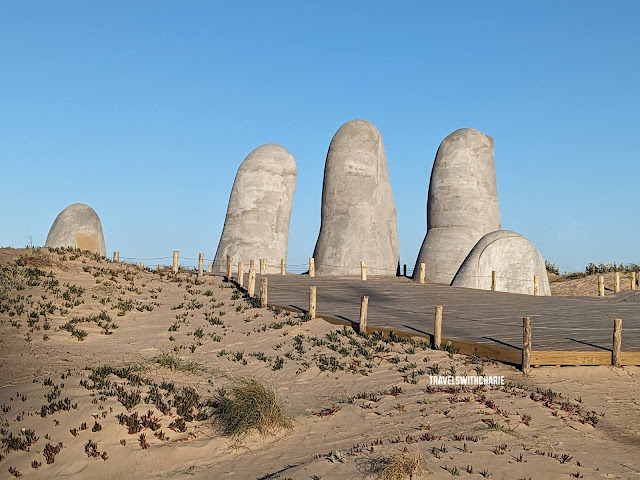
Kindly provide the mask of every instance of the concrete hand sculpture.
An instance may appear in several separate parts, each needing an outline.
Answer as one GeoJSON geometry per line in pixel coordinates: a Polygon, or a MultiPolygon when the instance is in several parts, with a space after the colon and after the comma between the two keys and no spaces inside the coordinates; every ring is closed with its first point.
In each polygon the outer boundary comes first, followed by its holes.
{"type": "Polygon", "coordinates": [[[427,232],[418,256],[413,277],[417,280],[420,264],[426,263],[426,282],[449,284],[470,251],[483,235],[501,228],[493,150],[493,139],[474,129],[464,128],[453,132],[442,141],[436,155],[430,179],[427,206],[427,232]]]}
{"type": "Polygon", "coordinates": [[[499,230],[488,234],[482,237],[467,256],[452,282],[452,286],[487,290],[491,289],[492,271],[496,271],[496,291],[534,295],[534,276],[539,275],[539,295],[544,296],[551,295],[545,263],[541,255],[534,245],[524,237],[516,232],[505,230],[499,230]]]}
{"type": "Polygon", "coordinates": [[[397,225],[395,204],[389,178],[385,153],[381,135],[372,124],[364,120],[353,120],[342,125],[332,139],[327,155],[324,174],[321,214],[321,226],[314,253],[316,275],[359,275],[361,271],[361,261],[365,262],[370,275],[396,275],[399,259],[397,225]]]}
{"type": "Polygon", "coordinates": [[[248,266],[251,259],[257,263],[262,258],[267,260],[266,274],[279,273],[281,259],[286,259],[287,253],[290,219],[296,183],[297,173],[295,158],[283,146],[276,144],[266,144],[255,149],[244,159],[237,172],[230,196],[223,230],[212,267],[214,272],[221,273],[226,272],[226,255],[231,255],[233,265],[237,265],[240,260],[248,266]]]}
{"type": "Polygon", "coordinates": [[[96,212],[90,206],[83,204],[77,203],[69,206],[62,211],[56,218],[48,234],[46,241],[45,246],[54,248],[63,247],[68,247],[77,248],[81,250],[87,250],[102,256],[106,256],[106,250],[101,221],[96,212]]]}

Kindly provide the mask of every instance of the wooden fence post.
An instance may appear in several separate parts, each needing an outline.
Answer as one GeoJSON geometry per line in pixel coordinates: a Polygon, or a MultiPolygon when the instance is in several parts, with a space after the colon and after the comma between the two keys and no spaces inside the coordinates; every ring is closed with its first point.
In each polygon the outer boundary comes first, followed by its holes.
{"type": "Polygon", "coordinates": [[[527,374],[530,372],[531,364],[531,317],[523,317],[523,337],[522,360],[522,369],[523,373],[527,374]]]}
{"type": "Polygon", "coordinates": [[[491,276],[491,291],[496,291],[497,277],[497,271],[492,271],[491,276]]]}
{"type": "Polygon", "coordinates": [[[266,259],[260,259],[260,275],[264,275],[266,272],[266,259]]]}
{"type": "Polygon", "coordinates": [[[369,297],[364,295],[361,299],[360,313],[359,326],[359,333],[362,334],[366,333],[367,329],[367,323],[368,303],[369,297]]]}
{"type": "Polygon", "coordinates": [[[440,348],[442,336],[441,335],[442,324],[443,312],[443,306],[436,306],[435,309],[434,328],[433,347],[437,349],[440,348]]]}
{"type": "Polygon", "coordinates": [[[407,275],[407,265],[405,264],[403,264],[403,276],[406,277],[407,275]]]}
{"type": "Polygon", "coordinates": [[[614,287],[614,293],[619,293],[620,291],[620,272],[615,272],[614,287]]]}
{"type": "Polygon", "coordinates": [[[114,251],[113,258],[113,262],[119,262],[119,251],[114,251]]]}
{"type": "Polygon", "coordinates": [[[604,297],[605,295],[604,277],[605,276],[602,275],[598,276],[598,294],[600,297],[604,297]]]}
{"type": "Polygon", "coordinates": [[[314,276],[315,278],[315,261],[313,257],[310,257],[309,260],[309,277],[313,278],[314,276]]]}
{"type": "Polygon", "coordinates": [[[252,258],[252,260],[250,260],[249,269],[249,271],[254,270],[255,270],[255,262],[252,258]]]}
{"type": "Polygon", "coordinates": [[[268,304],[267,301],[267,294],[268,278],[263,276],[261,276],[260,295],[260,297],[261,307],[266,308],[268,304]]]}
{"type": "Polygon", "coordinates": [[[255,269],[251,267],[250,266],[249,275],[248,294],[250,297],[254,297],[255,293],[255,269]]]}
{"type": "Polygon", "coordinates": [[[316,317],[316,286],[310,286],[309,289],[309,314],[311,319],[315,319],[316,317]]]}
{"type": "Polygon", "coordinates": [[[286,275],[286,261],[285,259],[281,259],[281,274],[282,276],[286,275]]]}
{"type": "Polygon", "coordinates": [[[173,273],[176,274],[178,273],[179,265],[179,251],[173,251],[173,273]]]}
{"type": "Polygon", "coordinates": [[[227,277],[227,281],[230,281],[231,279],[231,266],[232,268],[231,261],[231,255],[229,254],[227,254],[227,263],[226,267],[227,277]]]}
{"type": "Polygon", "coordinates": [[[632,272],[631,273],[631,290],[636,290],[636,272],[634,271],[632,272]]]}
{"type": "Polygon", "coordinates": [[[209,260],[208,265],[207,271],[210,273],[212,273],[213,269],[213,263],[214,262],[210,261],[209,260]]]}
{"type": "Polygon", "coordinates": [[[615,367],[622,367],[621,356],[622,327],[622,319],[614,319],[613,345],[612,364],[615,367]]]}
{"type": "Polygon", "coordinates": [[[144,262],[140,262],[139,265],[141,269],[144,269],[144,262]]]}
{"type": "Polygon", "coordinates": [[[159,272],[161,270],[161,266],[159,265],[160,264],[156,265],[156,272],[159,272]]]}
{"type": "Polygon", "coordinates": [[[426,271],[426,264],[424,263],[420,263],[419,276],[419,282],[420,284],[424,284],[425,283],[426,271]]]}
{"type": "Polygon", "coordinates": [[[367,280],[367,276],[366,265],[364,261],[361,261],[361,280],[367,280]]]}
{"type": "Polygon", "coordinates": [[[202,253],[199,253],[198,264],[198,278],[201,278],[203,275],[204,254],[204,253],[200,252],[202,253]]]}
{"type": "Polygon", "coordinates": [[[534,275],[534,296],[539,296],[539,291],[540,293],[539,286],[539,275],[534,275]]]}
{"type": "Polygon", "coordinates": [[[239,261],[238,264],[238,279],[237,279],[239,287],[243,288],[244,282],[243,284],[244,278],[244,265],[242,261],[239,261]]]}

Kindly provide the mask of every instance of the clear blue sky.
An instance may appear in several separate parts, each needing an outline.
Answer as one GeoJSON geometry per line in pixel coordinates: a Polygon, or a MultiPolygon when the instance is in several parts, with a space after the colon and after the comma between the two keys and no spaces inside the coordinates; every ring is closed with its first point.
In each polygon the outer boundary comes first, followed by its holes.
{"type": "Polygon", "coordinates": [[[0,1],[0,246],[24,247],[30,235],[41,246],[56,215],[71,202],[89,203],[101,217],[109,254],[118,249],[124,257],[165,257],[178,248],[185,257],[214,256],[222,229],[229,194],[238,165],[252,149],[267,142],[281,143],[297,158],[298,180],[290,228],[289,263],[304,263],[311,254],[318,234],[324,161],[331,138],[342,123],[358,117],[371,121],[383,135],[398,215],[401,261],[412,267],[426,230],[426,198],[431,167],[439,142],[454,129],[470,126],[494,137],[497,177],[503,228],[521,232],[563,270],[582,270],[588,261],[640,262],[640,118],[640,2],[540,1],[532,2],[323,1],[319,2],[37,1],[0,1]]]}

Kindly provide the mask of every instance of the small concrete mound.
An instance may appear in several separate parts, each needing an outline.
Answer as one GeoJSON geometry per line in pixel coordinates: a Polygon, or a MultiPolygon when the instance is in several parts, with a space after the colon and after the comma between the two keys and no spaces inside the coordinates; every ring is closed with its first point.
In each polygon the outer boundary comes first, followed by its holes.
{"type": "Polygon", "coordinates": [[[98,254],[102,256],[106,256],[106,250],[104,236],[100,219],[96,212],[90,206],[83,204],[77,203],[69,206],[62,211],[56,218],[48,234],[46,241],[45,246],[54,248],[65,247],[77,248],[81,250],[87,250],[98,254]]]}
{"type": "Polygon", "coordinates": [[[267,144],[256,148],[244,159],[237,172],[230,196],[223,230],[214,260],[213,271],[219,273],[226,272],[227,254],[231,255],[233,272],[237,272],[237,263],[242,260],[248,272],[250,260],[254,260],[256,271],[259,271],[259,259],[267,259],[266,274],[279,273],[281,259],[286,259],[287,253],[290,219],[297,177],[295,157],[279,144],[267,144]]]}
{"type": "Polygon", "coordinates": [[[494,160],[494,143],[491,137],[471,128],[464,128],[455,131],[445,138],[440,145],[434,162],[430,180],[427,205],[427,232],[417,259],[414,271],[414,280],[418,279],[421,262],[426,264],[426,282],[450,284],[463,261],[473,247],[483,235],[501,228],[494,160]]]}
{"type": "Polygon", "coordinates": [[[388,173],[387,162],[381,135],[370,122],[363,120],[352,120],[341,126],[332,139],[325,164],[321,213],[321,226],[314,252],[316,275],[337,276],[360,275],[361,261],[365,262],[368,275],[392,276],[397,274],[399,257],[396,210],[388,173]]]}
{"type": "Polygon", "coordinates": [[[534,245],[524,237],[516,232],[505,230],[498,230],[482,237],[471,251],[463,263],[452,282],[452,286],[487,290],[491,290],[491,283],[492,271],[496,271],[497,278],[496,285],[496,291],[534,295],[534,275],[539,275],[539,296],[551,296],[545,263],[541,255],[534,245]]]}

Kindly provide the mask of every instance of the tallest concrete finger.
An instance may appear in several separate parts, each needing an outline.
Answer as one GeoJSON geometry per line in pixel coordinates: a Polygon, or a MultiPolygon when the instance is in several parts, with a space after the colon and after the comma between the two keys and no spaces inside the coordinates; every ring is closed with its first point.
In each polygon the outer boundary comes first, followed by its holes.
{"type": "Polygon", "coordinates": [[[388,172],[385,153],[381,135],[372,124],[364,120],[353,120],[342,125],[331,141],[325,164],[321,213],[321,227],[314,253],[316,275],[360,275],[363,260],[370,275],[396,275],[399,257],[396,210],[388,172]]]}

